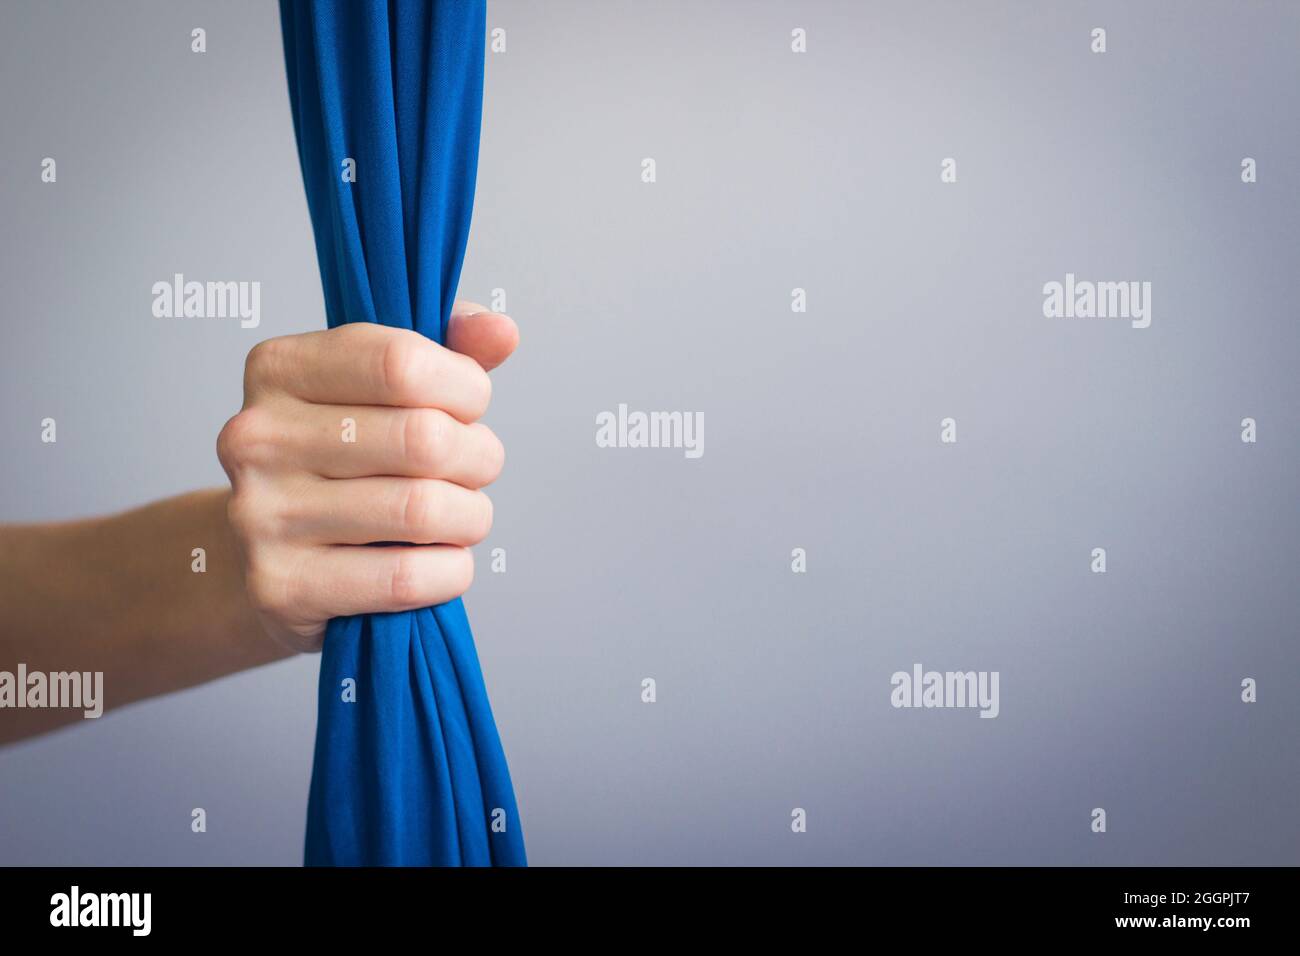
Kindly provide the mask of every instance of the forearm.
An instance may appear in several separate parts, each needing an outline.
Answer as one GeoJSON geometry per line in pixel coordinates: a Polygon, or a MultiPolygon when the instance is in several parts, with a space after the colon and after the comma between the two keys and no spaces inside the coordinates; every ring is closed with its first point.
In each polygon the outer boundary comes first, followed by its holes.
{"type": "MultiPolygon", "coordinates": [[[[102,672],[104,709],[193,685],[290,655],[291,651],[268,638],[247,600],[238,549],[226,517],[227,489],[214,489],[163,500],[120,515],[64,523],[0,527],[0,670],[15,673],[21,662],[29,672],[102,672]],[[194,550],[202,548],[204,570],[196,572],[194,550]]],[[[38,733],[84,717],[76,708],[0,708],[0,744],[38,733]]]]}

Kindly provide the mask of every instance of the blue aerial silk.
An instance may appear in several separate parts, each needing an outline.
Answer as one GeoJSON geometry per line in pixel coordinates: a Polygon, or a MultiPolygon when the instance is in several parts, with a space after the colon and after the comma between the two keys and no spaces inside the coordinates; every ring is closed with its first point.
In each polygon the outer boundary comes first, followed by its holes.
{"type": "MultiPolygon", "coordinates": [[[[465,251],[474,193],[482,103],[485,0],[345,0],[315,3],[282,0],[280,9],[293,120],[315,239],[329,327],[361,321],[413,329],[441,343],[445,334],[465,251]]],[[[307,817],[305,856],[306,865],[525,865],[525,851],[512,787],[462,602],[458,599],[432,609],[336,619],[328,624],[321,661],[317,735],[307,817]],[[355,679],[355,702],[344,701],[344,680],[355,679]]]]}

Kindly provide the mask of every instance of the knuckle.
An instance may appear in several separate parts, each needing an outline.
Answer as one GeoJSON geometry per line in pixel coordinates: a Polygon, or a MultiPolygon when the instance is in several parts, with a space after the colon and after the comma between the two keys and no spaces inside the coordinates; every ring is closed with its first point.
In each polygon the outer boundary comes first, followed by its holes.
{"type": "Polygon", "coordinates": [[[260,488],[254,494],[246,490],[233,491],[227,503],[227,515],[228,523],[236,537],[247,544],[256,544],[285,539],[289,515],[283,513],[280,505],[268,505],[271,496],[266,489],[260,488]]]}
{"type": "Polygon", "coordinates": [[[490,484],[496,480],[502,472],[504,467],[506,454],[504,444],[497,435],[485,426],[481,426],[486,433],[486,441],[484,445],[484,460],[483,467],[486,479],[484,484],[490,484]]]}
{"type": "Polygon", "coordinates": [[[233,492],[227,504],[227,516],[229,525],[237,537],[246,542],[256,540],[259,536],[259,530],[262,525],[260,509],[252,495],[233,492]]]}
{"type": "Polygon", "coordinates": [[[218,459],[228,472],[241,463],[245,442],[248,418],[243,410],[229,419],[218,434],[216,447],[218,459]]]}
{"type": "Polygon", "coordinates": [[[264,508],[261,515],[261,533],[268,538],[286,539],[299,536],[302,531],[316,528],[322,520],[331,517],[331,503],[312,492],[316,490],[307,483],[282,481],[274,483],[269,492],[263,492],[264,508]]]}
{"type": "Polygon", "coordinates": [[[246,570],[246,589],[250,603],[255,610],[269,616],[278,618],[286,616],[293,603],[289,581],[273,568],[273,564],[252,553],[248,560],[246,570]]]}
{"type": "Polygon", "coordinates": [[[474,543],[480,542],[487,538],[491,531],[494,519],[494,506],[489,496],[481,491],[476,493],[478,502],[477,507],[476,524],[472,533],[474,543]]]}
{"type": "Polygon", "coordinates": [[[434,487],[429,483],[417,480],[409,482],[400,495],[399,527],[404,530],[412,542],[426,543],[432,539],[440,518],[440,511],[434,487]]]}
{"type": "Polygon", "coordinates": [[[486,371],[476,363],[472,363],[471,379],[472,383],[472,393],[471,408],[474,418],[478,418],[485,414],[490,404],[492,393],[492,380],[486,371]]]}
{"type": "Polygon", "coordinates": [[[399,402],[414,392],[418,380],[421,355],[418,341],[403,335],[389,336],[380,351],[380,365],[379,374],[382,387],[387,394],[399,402]]]}
{"type": "Polygon", "coordinates": [[[407,412],[402,435],[403,457],[419,471],[430,473],[436,468],[444,452],[448,437],[449,420],[445,414],[433,409],[412,409],[407,412]]]}
{"type": "Polygon", "coordinates": [[[472,553],[467,549],[461,548],[456,550],[449,571],[449,583],[454,594],[458,596],[463,594],[471,587],[474,577],[474,562],[472,553]]]}
{"type": "Polygon", "coordinates": [[[278,337],[260,341],[250,350],[246,359],[245,374],[245,385],[248,390],[252,390],[273,380],[275,372],[284,350],[284,337],[278,337]]]}
{"type": "Polygon", "coordinates": [[[263,415],[253,407],[247,407],[228,420],[218,436],[217,451],[219,460],[229,473],[257,462],[268,445],[269,434],[263,415]]]}
{"type": "Polygon", "coordinates": [[[228,474],[233,472],[235,464],[235,432],[238,427],[236,423],[238,414],[227,421],[218,434],[216,442],[216,453],[219,461],[228,474]]]}
{"type": "Polygon", "coordinates": [[[328,335],[332,337],[336,344],[347,347],[361,347],[374,336],[381,334],[385,327],[378,326],[370,322],[347,322],[328,330],[328,335]]]}
{"type": "Polygon", "coordinates": [[[394,604],[400,606],[418,606],[421,602],[421,580],[418,565],[413,554],[407,552],[397,553],[391,569],[387,586],[389,597],[394,604]]]}

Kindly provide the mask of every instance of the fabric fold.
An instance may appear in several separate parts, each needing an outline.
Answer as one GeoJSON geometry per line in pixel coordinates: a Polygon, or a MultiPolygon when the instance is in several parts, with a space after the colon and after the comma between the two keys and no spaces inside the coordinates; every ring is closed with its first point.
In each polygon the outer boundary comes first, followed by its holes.
{"type": "MultiPolygon", "coordinates": [[[[474,192],[481,117],[485,20],[484,0],[308,2],[281,0],[280,9],[291,107],[330,327],[358,320],[411,329],[443,341],[467,244],[474,192]]],[[[329,623],[321,659],[317,734],[307,816],[305,860],[308,865],[525,865],[526,857],[513,790],[463,604],[459,599],[435,608],[337,619],[329,623]]]]}

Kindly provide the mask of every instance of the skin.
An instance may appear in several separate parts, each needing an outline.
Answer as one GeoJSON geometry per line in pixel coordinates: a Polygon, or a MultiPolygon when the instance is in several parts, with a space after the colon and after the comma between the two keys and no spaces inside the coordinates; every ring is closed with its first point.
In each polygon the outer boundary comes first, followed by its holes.
{"type": "MultiPolygon", "coordinates": [[[[498,477],[504,462],[503,444],[480,419],[492,393],[487,372],[509,358],[519,339],[512,319],[463,300],[453,309],[445,348],[413,332],[362,323],[264,341],[251,349],[245,365],[243,408],[221,429],[216,450],[231,484],[152,503],[122,514],[69,522],[0,526],[0,670],[103,672],[105,710],[305,652],[319,652],[329,618],[360,613],[408,610],[444,602],[464,593],[474,577],[470,547],[487,537],[492,521],[492,504],[482,489],[498,477]],[[193,572],[191,551],[206,549],[206,572],[193,572]],[[344,419],[355,421],[355,441],[344,441],[344,419]],[[371,542],[403,542],[393,547],[365,547],[371,542]]],[[[83,720],[79,710],[51,708],[0,709],[0,744],[83,720]]]]}

